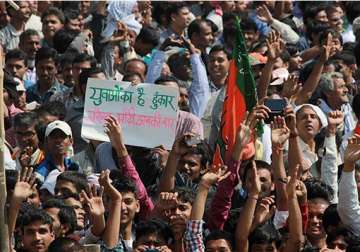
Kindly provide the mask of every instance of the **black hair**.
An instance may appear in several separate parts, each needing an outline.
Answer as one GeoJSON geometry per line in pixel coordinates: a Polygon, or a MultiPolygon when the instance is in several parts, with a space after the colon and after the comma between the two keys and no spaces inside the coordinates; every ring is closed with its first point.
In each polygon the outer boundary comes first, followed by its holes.
{"type": "Polygon", "coordinates": [[[155,79],[155,84],[163,85],[164,82],[174,82],[178,84],[179,86],[179,81],[175,76],[171,75],[166,75],[168,76],[163,76],[159,77],[156,81],[155,79]]]}
{"type": "Polygon", "coordinates": [[[168,8],[167,11],[167,18],[169,23],[171,22],[171,18],[172,14],[178,14],[179,12],[182,8],[188,7],[187,3],[183,2],[174,2],[176,3],[171,3],[168,8]]]}
{"type": "Polygon", "coordinates": [[[102,69],[95,67],[96,68],[83,69],[79,76],[79,84],[82,85],[86,85],[89,78],[93,75],[101,73],[104,73],[102,69]]]}
{"type": "Polygon", "coordinates": [[[345,241],[347,241],[350,234],[349,230],[348,230],[344,227],[341,227],[337,228],[333,231],[327,234],[326,241],[326,243],[329,249],[331,247],[331,243],[335,240],[336,240],[337,237],[342,236],[343,236],[345,241]]]}
{"type": "Polygon", "coordinates": [[[194,19],[196,20],[192,21],[188,27],[187,32],[188,30],[188,36],[191,40],[192,35],[195,33],[195,34],[199,34],[201,30],[200,31],[200,27],[202,23],[206,23],[208,25],[212,28],[212,23],[210,23],[211,21],[203,19],[194,19]]]}
{"type": "Polygon", "coordinates": [[[73,183],[76,188],[77,192],[80,193],[81,191],[86,189],[88,185],[86,175],[78,172],[76,171],[64,171],[66,172],[62,172],[57,178],[57,181],[61,181],[60,180],[69,182],[73,183]]]}
{"type": "Polygon", "coordinates": [[[285,49],[285,51],[284,49],[282,53],[281,51],[280,57],[283,61],[285,63],[289,62],[289,61],[291,57],[288,51],[285,49]]]}
{"type": "Polygon", "coordinates": [[[52,59],[55,63],[57,60],[57,51],[55,49],[47,47],[41,47],[36,54],[35,58],[35,62],[37,65],[40,61],[45,60],[52,59]]]}
{"type": "Polygon", "coordinates": [[[97,64],[97,62],[96,58],[85,53],[81,53],[79,54],[74,58],[73,63],[74,64],[83,62],[88,61],[90,62],[91,68],[95,68],[97,64]]]}
{"type": "Polygon", "coordinates": [[[316,178],[310,178],[305,181],[304,181],[307,191],[307,196],[308,200],[310,200],[320,198],[328,202],[330,202],[333,198],[334,193],[333,189],[322,181],[316,178]]]}
{"type": "Polygon", "coordinates": [[[258,32],[258,29],[255,22],[252,20],[248,18],[244,19],[242,19],[240,23],[240,24],[242,31],[251,31],[258,32]]]}
{"type": "Polygon", "coordinates": [[[62,70],[65,66],[66,65],[70,64],[72,65],[74,58],[78,55],[76,54],[70,53],[66,53],[62,55],[61,56],[59,60],[60,67],[62,70]]]}
{"type": "Polygon", "coordinates": [[[308,38],[312,40],[311,34],[319,34],[325,30],[329,29],[330,27],[328,23],[321,22],[317,21],[310,21],[307,26],[307,31],[306,31],[308,38]]]}
{"type": "Polygon", "coordinates": [[[201,142],[194,147],[188,148],[188,149],[185,154],[185,155],[190,154],[197,155],[201,155],[201,163],[202,169],[206,169],[207,165],[211,163],[212,161],[212,152],[209,145],[204,141],[202,140],[201,142]]]}
{"type": "Polygon", "coordinates": [[[47,251],[50,252],[83,252],[84,250],[84,249],[76,240],[66,237],[58,237],[60,238],[56,238],[49,246],[47,251]]]}
{"type": "Polygon", "coordinates": [[[144,222],[142,222],[137,225],[136,230],[136,240],[139,240],[139,238],[148,235],[154,234],[158,237],[162,237],[167,244],[169,243],[172,237],[171,235],[172,233],[168,225],[163,221],[159,219],[151,219],[144,222]]]}
{"type": "Polygon", "coordinates": [[[67,235],[73,233],[76,229],[77,225],[77,221],[76,214],[73,207],[68,206],[65,204],[63,199],[59,198],[50,198],[50,199],[46,201],[42,204],[42,208],[45,210],[51,208],[55,208],[59,209],[58,216],[61,224],[68,224],[69,228],[67,235]]]}
{"type": "Polygon", "coordinates": [[[60,101],[54,100],[56,101],[49,101],[40,106],[39,110],[43,109],[48,114],[55,116],[59,118],[59,120],[63,120],[65,118],[66,114],[66,109],[64,103],[60,101]]]}
{"type": "Polygon", "coordinates": [[[209,52],[209,56],[210,55],[213,53],[221,51],[225,53],[226,55],[228,60],[232,59],[231,58],[231,56],[223,45],[217,44],[219,45],[214,45],[209,52]]]}
{"type": "MultiPolygon", "coordinates": [[[[271,179],[273,180],[273,175],[271,167],[268,163],[262,160],[255,160],[256,170],[264,169],[269,171],[271,175],[271,179]]],[[[247,176],[252,167],[252,162],[248,162],[244,168],[243,178],[242,181],[246,181],[247,176]]]]}
{"type": "Polygon", "coordinates": [[[222,239],[226,241],[229,245],[231,250],[233,250],[234,247],[235,249],[234,237],[229,233],[225,231],[221,230],[212,230],[210,234],[206,236],[205,241],[205,246],[206,246],[208,242],[214,240],[218,240],[222,239]]]}
{"type": "Polygon", "coordinates": [[[360,252],[360,236],[358,236],[354,234],[349,234],[347,238],[347,241],[348,245],[346,249],[346,252],[360,252]]]}
{"type": "Polygon", "coordinates": [[[16,127],[27,127],[36,126],[38,122],[38,118],[35,112],[23,112],[23,113],[19,113],[14,116],[13,121],[13,125],[16,127]]]}
{"type": "Polygon", "coordinates": [[[40,37],[39,33],[36,30],[32,29],[28,29],[23,32],[21,34],[19,38],[20,41],[22,41],[26,39],[27,37],[34,36],[38,36],[40,37]]]}
{"type": "Polygon", "coordinates": [[[190,203],[192,205],[195,200],[196,196],[196,193],[191,188],[187,187],[176,187],[174,191],[178,193],[178,198],[181,202],[186,203],[190,203]]]}
{"type": "Polygon", "coordinates": [[[324,213],[322,218],[323,226],[326,232],[328,231],[328,227],[331,226],[337,227],[341,222],[340,216],[339,215],[337,211],[337,204],[332,204],[328,206],[324,212],[324,213]]]}
{"type": "Polygon", "coordinates": [[[281,236],[279,232],[275,227],[273,223],[269,221],[266,222],[258,226],[250,233],[249,238],[249,251],[251,251],[252,246],[256,244],[269,244],[273,242],[275,242],[276,247],[279,248],[281,244],[281,236]]]}
{"type": "Polygon", "coordinates": [[[5,62],[9,61],[11,59],[21,60],[24,61],[24,65],[27,66],[27,54],[21,50],[19,49],[14,49],[7,52],[5,58],[5,62]]]}
{"type": "Polygon", "coordinates": [[[37,209],[33,208],[31,209],[30,209],[23,214],[21,218],[21,227],[23,231],[24,229],[24,227],[29,225],[34,222],[39,221],[43,224],[47,224],[50,226],[50,230],[52,231],[52,227],[53,221],[51,217],[42,209],[37,209]]]}
{"type": "Polygon", "coordinates": [[[63,29],[59,29],[54,35],[53,40],[53,46],[59,54],[61,54],[65,53],[68,48],[77,35],[77,33],[76,32],[63,29]]]}
{"type": "Polygon", "coordinates": [[[331,34],[333,39],[335,39],[335,38],[339,39],[341,45],[343,45],[343,40],[341,34],[335,30],[331,28],[329,28],[325,30],[320,33],[319,41],[321,45],[325,44],[327,38],[329,33],[331,34]]]}
{"type": "Polygon", "coordinates": [[[64,12],[65,20],[65,24],[69,23],[70,21],[71,20],[78,19],[80,14],[79,11],[80,10],[73,9],[69,9],[64,12]]]}
{"type": "Polygon", "coordinates": [[[126,73],[123,77],[122,81],[130,81],[128,80],[134,76],[138,76],[136,77],[140,78],[141,82],[145,81],[144,80],[142,76],[138,73],[134,72],[130,72],[132,73],[126,73]]]}
{"type": "Polygon", "coordinates": [[[150,26],[146,26],[148,27],[143,27],[140,31],[139,35],[136,38],[136,40],[141,40],[143,43],[150,44],[154,47],[158,46],[160,39],[160,35],[158,31],[154,28],[150,26]]]}
{"type": "Polygon", "coordinates": [[[145,67],[145,74],[147,73],[148,67],[146,63],[142,60],[138,58],[134,58],[130,59],[125,62],[123,68],[125,72],[127,68],[127,65],[131,63],[132,62],[133,62],[137,61],[142,63],[145,67]]]}
{"type": "Polygon", "coordinates": [[[63,25],[65,22],[65,17],[63,12],[59,9],[55,7],[50,7],[49,9],[45,10],[46,11],[42,14],[41,19],[41,21],[44,22],[44,18],[48,16],[53,15],[57,17],[63,25]]]}
{"type": "Polygon", "coordinates": [[[309,5],[305,8],[304,15],[304,21],[307,26],[310,21],[314,21],[317,14],[322,11],[326,11],[327,5],[327,3],[317,3],[316,5],[314,4],[309,5]]]}
{"type": "Polygon", "coordinates": [[[352,104],[352,108],[354,113],[358,120],[360,120],[360,94],[358,94],[354,96],[352,104]]]}
{"type": "Polygon", "coordinates": [[[236,23],[236,19],[237,15],[235,13],[231,12],[227,12],[223,14],[222,18],[223,24],[230,25],[235,25],[236,23]]]}
{"type": "Polygon", "coordinates": [[[121,193],[133,193],[135,196],[136,199],[138,197],[137,193],[138,193],[135,183],[130,179],[128,177],[122,176],[115,171],[111,171],[110,176],[110,177],[113,181],[113,186],[121,193]]]}
{"type": "Polygon", "coordinates": [[[336,60],[340,60],[344,62],[343,63],[347,65],[351,65],[356,64],[356,59],[355,55],[352,52],[342,51],[333,56],[332,59],[336,60]]]}
{"type": "Polygon", "coordinates": [[[286,49],[287,51],[290,55],[292,57],[298,54],[299,54],[300,50],[301,51],[297,45],[295,44],[286,44],[286,49]]]}

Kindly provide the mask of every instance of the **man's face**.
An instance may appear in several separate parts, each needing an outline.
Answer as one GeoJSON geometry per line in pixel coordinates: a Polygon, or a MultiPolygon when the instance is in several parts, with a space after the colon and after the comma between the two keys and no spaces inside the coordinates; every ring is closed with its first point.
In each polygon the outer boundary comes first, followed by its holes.
{"type": "Polygon", "coordinates": [[[315,17],[315,20],[321,22],[325,23],[329,21],[328,20],[327,15],[325,10],[322,10],[318,12],[315,17]]]}
{"type": "Polygon", "coordinates": [[[295,55],[291,57],[290,56],[289,63],[289,72],[290,72],[294,71],[299,70],[301,69],[303,65],[302,64],[302,57],[301,59],[300,54],[297,54],[295,55]]]}
{"type": "Polygon", "coordinates": [[[90,10],[91,5],[91,1],[80,1],[80,12],[82,15],[87,14],[90,10]]]}
{"type": "Polygon", "coordinates": [[[54,15],[49,15],[45,17],[44,18],[42,21],[43,24],[42,29],[44,36],[47,40],[52,40],[53,37],[55,33],[59,30],[63,28],[63,25],[58,17],[54,15]]]}
{"type": "Polygon", "coordinates": [[[246,43],[247,48],[251,48],[254,43],[258,41],[259,37],[259,33],[255,31],[251,30],[246,30],[248,31],[244,31],[244,35],[246,43]]]}
{"type": "Polygon", "coordinates": [[[296,116],[297,122],[297,128],[299,132],[300,137],[304,140],[310,139],[314,138],[316,134],[320,131],[321,126],[320,121],[316,113],[312,108],[308,107],[304,107],[299,111],[298,112],[296,116]]]}
{"type": "Polygon", "coordinates": [[[82,28],[81,20],[78,18],[74,19],[70,19],[66,24],[66,29],[71,31],[80,32],[81,32],[82,28]]]}
{"type": "Polygon", "coordinates": [[[55,237],[59,237],[61,233],[61,225],[60,220],[58,215],[60,211],[60,209],[53,207],[55,208],[49,208],[45,209],[45,210],[50,217],[52,217],[53,221],[53,228],[55,236],[55,237]]]}
{"type": "Polygon", "coordinates": [[[177,14],[173,14],[172,17],[172,23],[179,27],[179,28],[184,29],[190,24],[190,12],[188,8],[187,7],[183,7],[183,8],[179,10],[177,14]]]}
{"type": "Polygon", "coordinates": [[[122,193],[122,199],[121,218],[121,223],[124,224],[129,224],[130,222],[134,220],[136,213],[138,213],[140,210],[140,206],[139,202],[136,198],[133,192],[127,192],[126,193],[122,193]]]}
{"type": "Polygon", "coordinates": [[[62,76],[65,84],[69,85],[73,86],[75,82],[74,81],[72,70],[72,65],[70,62],[69,64],[65,64],[62,69],[62,76]]]}
{"type": "Polygon", "coordinates": [[[331,27],[336,30],[336,31],[341,33],[343,29],[343,21],[341,13],[337,12],[333,12],[329,14],[328,18],[328,22],[330,26],[331,27]]]}
{"type": "Polygon", "coordinates": [[[274,252],[278,251],[276,247],[276,246],[275,242],[273,242],[269,244],[256,244],[252,245],[251,250],[250,252],[274,252]]]}
{"type": "Polygon", "coordinates": [[[16,12],[15,16],[21,20],[23,21],[27,21],[29,18],[31,14],[31,11],[29,2],[25,1],[20,1],[18,4],[18,6],[21,8],[16,12]]]}
{"type": "Polygon", "coordinates": [[[209,71],[210,78],[212,81],[221,79],[226,77],[229,69],[229,61],[225,52],[221,51],[215,51],[210,54],[209,57],[208,71],[209,71]]]}
{"type": "Polygon", "coordinates": [[[230,252],[232,251],[230,246],[228,242],[226,240],[222,239],[218,239],[216,240],[210,240],[206,243],[206,247],[205,252],[230,252]]]}
{"type": "Polygon", "coordinates": [[[78,83],[79,81],[79,77],[83,69],[87,69],[91,68],[91,62],[89,61],[85,61],[83,62],[78,62],[73,64],[72,67],[72,76],[74,80],[75,83],[78,83]]]}
{"type": "Polygon", "coordinates": [[[331,244],[328,244],[328,248],[335,252],[345,252],[348,245],[346,241],[345,240],[344,236],[340,235],[341,236],[335,237],[337,238],[329,243],[331,244]]]}
{"type": "Polygon", "coordinates": [[[51,132],[51,133],[47,138],[47,149],[51,156],[64,156],[66,153],[67,149],[72,143],[72,141],[70,137],[66,135],[63,131],[56,129],[51,132]]]}
{"type": "Polygon", "coordinates": [[[16,59],[15,58],[7,60],[5,67],[5,69],[9,71],[13,76],[17,77],[22,80],[24,75],[26,72],[27,68],[25,63],[24,60],[16,59]]]}
{"type": "Polygon", "coordinates": [[[36,68],[37,73],[40,83],[43,83],[48,85],[52,85],[55,80],[55,77],[57,73],[56,65],[54,60],[52,59],[44,59],[37,63],[36,68]]]}
{"type": "Polygon", "coordinates": [[[143,79],[144,77],[145,79],[146,72],[146,68],[144,64],[144,63],[137,61],[132,61],[127,64],[126,63],[126,67],[125,72],[128,73],[137,73],[141,75],[143,79]]]}
{"type": "Polygon", "coordinates": [[[156,234],[149,234],[139,237],[137,237],[134,248],[141,246],[146,246],[147,249],[153,249],[166,245],[166,242],[163,237],[159,236],[156,234]]]}
{"type": "Polygon", "coordinates": [[[208,23],[204,22],[201,22],[200,26],[199,43],[200,46],[205,48],[210,46],[214,43],[214,39],[213,32],[211,27],[208,23]]]}
{"type": "Polygon", "coordinates": [[[309,218],[306,233],[307,236],[313,239],[320,239],[326,237],[326,233],[323,226],[322,219],[324,212],[329,205],[329,203],[322,199],[313,199],[315,200],[310,200],[308,203],[308,208],[309,218]]]}
{"type": "Polygon", "coordinates": [[[43,224],[39,221],[35,221],[27,226],[24,226],[23,229],[22,239],[23,247],[26,251],[33,252],[46,252],[50,244],[54,239],[54,234],[49,225],[50,224],[43,224]]]}
{"type": "Polygon", "coordinates": [[[176,207],[175,207],[171,209],[167,212],[165,213],[168,218],[169,218],[172,216],[179,215],[184,216],[185,219],[188,220],[190,219],[190,217],[192,206],[190,202],[185,202],[180,199],[179,199],[177,203],[176,207]]]}
{"type": "Polygon", "coordinates": [[[335,99],[337,103],[341,104],[348,103],[349,101],[348,93],[348,89],[345,82],[343,78],[333,78],[334,88],[333,94],[332,94],[334,101],[335,99]]]}
{"type": "Polygon", "coordinates": [[[32,189],[32,193],[30,195],[27,199],[27,203],[34,205],[36,207],[40,207],[40,204],[41,202],[39,193],[36,188],[34,189],[32,189]]]}
{"type": "MultiPolygon", "coordinates": [[[[269,170],[264,168],[258,167],[257,168],[257,174],[258,174],[261,185],[261,188],[260,197],[266,197],[270,196],[274,186],[272,180],[271,174],[269,170]]],[[[245,184],[246,188],[249,188],[252,178],[250,173],[248,173],[246,177],[246,181],[245,184]]]]}
{"type": "Polygon", "coordinates": [[[183,173],[187,174],[192,180],[198,179],[200,177],[201,165],[201,155],[197,154],[184,154],[180,159],[178,166],[178,170],[183,173]]]}
{"type": "Polygon", "coordinates": [[[70,197],[66,199],[65,198],[64,203],[68,206],[69,206],[73,208],[76,214],[77,220],[77,230],[80,230],[84,228],[85,224],[85,211],[80,201],[72,197],[70,197]]]}
{"type": "Polygon", "coordinates": [[[41,47],[40,41],[40,37],[36,35],[31,35],[33,36],[27,36],[24,41],[20,41],[19,45],[21,50],[22,50],[27,54],[28,58],[32,59],[36,59],[35,58],[37,52],[41,47]]]}
{"type": "Polygon", "coordinates": [[[35,126],[35,125],[30,126],[32,127],[28,127],[18,126],[14,125],[15,138],[17,146],[20,147],[21,150],[23,150],[27,147],[32,147],[33,151],[35,151],[38,147],[39,141],[36,133],[35,126]]]}
{"type": "Polygon", "coordinates": [[[64,180],[57,180],[56,183],[54,191],[56,196],[64,196],[66,197],[68,195],[81,193],[77,191],[76,186],[72,182],[64,180]]]}
{"type": "Polygon", "coordinates": [[[179,109],[185,111],[190,112],[189,101],[189,97],[188,92],[186,88],[180,87],[179,90],[179,99],[178,103],[179,109]]]}

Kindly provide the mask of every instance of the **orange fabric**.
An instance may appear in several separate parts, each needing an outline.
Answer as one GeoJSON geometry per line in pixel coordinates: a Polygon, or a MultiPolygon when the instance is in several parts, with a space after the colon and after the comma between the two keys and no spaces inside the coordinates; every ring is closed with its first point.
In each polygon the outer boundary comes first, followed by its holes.
{"type": "MultiPolygon", "coordinates": [[[[217,144],[216,148],[213,162],[215,165],[220,164],[224,164],[228,160],[230,160],[232,154],[233,146],[235,143],[237,130],[241,123],[244,119],[246,112],[246,106],[244,97],[237,85],[237,72],[238,70],[234,60],[232,60],[230,64],[229,73],[227,83],[227,89],[226,96],[224,101],[223,108],[220,131],[220,135],[223,140],[225,144],[225,160],[222,160],[220,153],[220,148],[217,144]]],[[[251,152],[251,148],[249,148],[248,152],[251,152]]],[[[248,155],[244,153],[244,156],[248,156],[248,155]]]]}

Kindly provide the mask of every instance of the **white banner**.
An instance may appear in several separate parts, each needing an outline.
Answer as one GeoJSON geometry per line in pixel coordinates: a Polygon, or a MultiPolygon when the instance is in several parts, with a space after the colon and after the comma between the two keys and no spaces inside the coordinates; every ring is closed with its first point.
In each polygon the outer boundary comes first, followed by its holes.
{"type": "Polygon", "coordinates": [[[114,116],[118,121],[122,127],[125,144],[130,145],[152,148],[163,144],[166,149],[171,149],[174,140],[177,120],[178,100],[179,92],[177,88],[163,86],[152,84],[139,84],[135,86],[127,82],[121,82],[110,80],[90,79],[87,84],[83,122],[81,134],[83,138],[104,141],[110,141],[104,131],[104,126],[105,119],[110,115],[114,116]]]}

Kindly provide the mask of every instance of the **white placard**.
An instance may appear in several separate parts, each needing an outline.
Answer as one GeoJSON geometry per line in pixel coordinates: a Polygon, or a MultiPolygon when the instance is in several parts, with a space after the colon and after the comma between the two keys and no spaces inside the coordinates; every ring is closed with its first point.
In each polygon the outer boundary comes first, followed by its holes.
{"type": "Polygon", "coordinates": [[[151,148],[161,145],[170,150],[175,138],[176,129],[179,92],[177,88],[151,84],[139,84],[135,86],[130,83],[108,80],[93,79],[89,78],[87,84],[83,122],[82,127],[81,134],[83,138],[104,141],[110,141],[104,131],[104,126],[105,118],[111,115],[115,117],[121,125],[123,131],[125,144],[151,148]]]}

